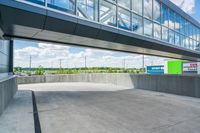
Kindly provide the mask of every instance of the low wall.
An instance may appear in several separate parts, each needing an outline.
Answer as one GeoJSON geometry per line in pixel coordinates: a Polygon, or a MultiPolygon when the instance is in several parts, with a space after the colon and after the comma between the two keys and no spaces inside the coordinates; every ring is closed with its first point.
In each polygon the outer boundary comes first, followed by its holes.
{"type": "Polygon", "coordinates": [[[129,88],[143,89],[148,90],[170,93],[180,95],[195,97],[200,97],[200,76],[169,75],[157,75],[137,74],[116,73],[114,74],[79,74],[59,75],[52,75],[40,76],[22,77],[18,77],[18,82],[19,84],[40,83],[61,82],[88,82],[99,83],[112,84],[129,88]]]}
{"type": "Polygon", "coordinates": [[[17,78],[12,76],[12,77],[7,78],[3,80],[0,80],[0,116],[5,109],[9,103],[10,101],[13,97],[17,90],[17,78]]]}

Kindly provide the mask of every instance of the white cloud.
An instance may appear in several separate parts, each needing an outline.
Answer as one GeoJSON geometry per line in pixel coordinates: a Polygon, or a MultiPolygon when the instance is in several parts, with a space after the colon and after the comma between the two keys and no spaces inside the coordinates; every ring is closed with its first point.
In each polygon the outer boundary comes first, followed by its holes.
{"type": "MultiPolygon", "coordinates": [[[[41,65],[44,67],[59,67],[60,63],[60,58],[62,61],[62,67],[84,67],[85,65],[85,58],[86,56],[87,67],[124,67],[124,61],[125,59],[126,68],[141,68],[142,66],[142,55],[124,53],[111,51],[96,49],[87,48],[82,50],[77,50],[77,48],[78,47],[71,47],[62,45],[58,45],[45,43],[38,43],[38,47],[29,46],[19,49],[15,49],[14,53],[15,61],[15,66],[29,67],[30,56],[31,54],[32,60],[32,67],[39,67],[37,66],[41,65]],[[77,51],[77,52],[73,52],[69,51],[72,49],[77,51]]],[[[153,65],[158,64],[156,65],[164,64],[164,58],[153,57],[149,56],[145,56],[145,65],[153,65]]]]}
{"type": "Polygon", "coordinates": [[[192,13],[193,13],[195,5],[195,0],[169,0],[178,6],[187,13],[191,14],[192,13]]]}

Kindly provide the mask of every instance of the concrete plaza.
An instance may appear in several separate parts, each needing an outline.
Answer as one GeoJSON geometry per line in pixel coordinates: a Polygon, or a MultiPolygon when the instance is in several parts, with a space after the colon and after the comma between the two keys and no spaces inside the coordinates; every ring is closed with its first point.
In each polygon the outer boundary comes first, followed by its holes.
{"type": "Polygon", "coordinates": [[[20,102],[12,102],[0,118],[0,133],[30,133],[34,132],[34,125],[32,113],[32,103],[29,89],[34,91],[38,110],[39,119],[41,127],[41,131],[44,133],[199,133],[200,129],[200,99],[188,97],[149,91],[135,89],[131,89],[107,84],[81,83],[46,83],[42,84],[35,84],[19,85],[19,90],[15,98],[20,102]],[[5,121],[7,126],[4,125],[5,121]]]}

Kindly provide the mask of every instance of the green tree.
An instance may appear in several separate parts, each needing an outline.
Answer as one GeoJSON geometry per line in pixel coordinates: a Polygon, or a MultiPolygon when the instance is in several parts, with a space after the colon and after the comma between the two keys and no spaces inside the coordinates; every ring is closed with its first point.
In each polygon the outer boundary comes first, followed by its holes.
{"type": "Polygon", "coordinates": [[[40,65],[40,67],[39,65],[35,72],[36,75],[43,75],[45,72],[44,68],[42,68],[44,67],[40,65]]]}

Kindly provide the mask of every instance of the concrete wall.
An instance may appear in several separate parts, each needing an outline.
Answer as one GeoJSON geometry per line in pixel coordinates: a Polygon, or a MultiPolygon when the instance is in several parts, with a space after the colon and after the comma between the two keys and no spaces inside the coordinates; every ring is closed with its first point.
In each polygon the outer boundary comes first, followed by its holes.
{"type": "Polygon", "coordinates": [[[147,75],[145,74],[141,75],[129,74],[125,74],[121,73],[123,74],[80,74],[60,75],[39,76],[25,77],[18,77],[18,82],[19,84],[38,83],[61,82],[86,82],[101,83],[112,84],[125,87],[130,88],[142,89],[169,93],[194,97],[200,97],[200,76],[196,76],[172,75],[147,75]]]}
{"type": "Polygon", "coordinates": [[[12,77],[7,78],[3,80],[0,80],[0,116],[5,109],[9,103],[10,101],[13,97],[17,90],[17,78],[12,76],[12,77]]]}

